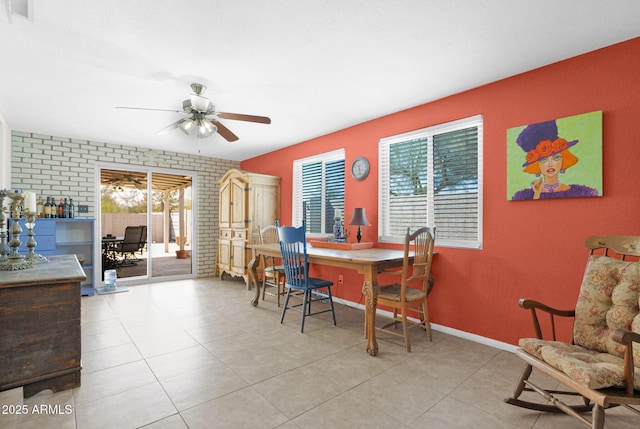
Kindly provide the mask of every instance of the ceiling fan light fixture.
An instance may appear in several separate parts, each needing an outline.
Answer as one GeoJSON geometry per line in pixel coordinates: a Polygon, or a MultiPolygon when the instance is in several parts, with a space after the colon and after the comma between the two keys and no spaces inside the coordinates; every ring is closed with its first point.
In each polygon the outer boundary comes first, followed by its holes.
{"type": "Polygon", "coordinates": [[[200,120],[198,126],[197,138],[206,138],[210,136],[217,131],[217,127],[207,120],[200,120]]]}
{"type": "Polygon", "coordinates": [[[193,129],[195,128],[196,124],[194,120],[192,119],[188,119],[183,122],[179,127],[186,135],[190,135],[193,129]]]}
{"type": "Polygon", "coordinates": [[[196,94],[192,94],[190,97],[191,103],[192,108],[193,108],[199,112],[203,113],[208,111],[210,103],[209,99],[200,95],[196,94]]]}

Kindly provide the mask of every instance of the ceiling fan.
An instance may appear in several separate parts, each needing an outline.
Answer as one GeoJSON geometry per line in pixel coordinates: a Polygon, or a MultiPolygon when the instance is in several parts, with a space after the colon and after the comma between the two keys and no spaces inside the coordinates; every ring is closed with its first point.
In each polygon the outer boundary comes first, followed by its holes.
{"type": "Polygon", "coordinates": [[[110,186],[113,190],[122,191],[126,188],[135,188],[139,190],[143,190],[147,187],[137,178],[130,174],[126,174],[122,175],[121,172],[117,171],[103,170],[103,176],[101,182],[106,185],[110,186]]]}
{"type": "Polygon", "coordinates": [[[122,109],[165,111],[184,113],[188,116],[177,121],[157,132],[159,134],[178,128],[182,130],[185,134],[190,135],[195,129],[198,138],[206,138],[217,132],[219,134],[228,141],[235,141],[239,139],[232,131],[219,121],[219,118],[268,124],[272,123],[269,117],[223,112],[217,112],[212,102],[201,94],[207,89],[205,85],[197,83],[192,83],[191,87],[194,93],[187,99],[183,101],[183,110],[175,110],[129,107],[115,107],[122,109]]]}

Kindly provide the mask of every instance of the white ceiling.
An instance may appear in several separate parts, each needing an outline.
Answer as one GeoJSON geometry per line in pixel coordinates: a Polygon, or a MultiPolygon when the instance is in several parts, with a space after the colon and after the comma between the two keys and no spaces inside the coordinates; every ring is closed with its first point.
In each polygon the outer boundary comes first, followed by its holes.
{"type": "Polygon", "coordinates": [[[190,153],[236,160],[242,160],[331,132],[638,36],[640,32],[640,0],[188,0],[0,0],[4,9],[0,14],[0,114],[13,130],[190,153]],[[270,116],[272,125],[222,120],[241,139],[231,144],[218,135],[203,141],[175,130],[163,136],[155,133],[181,117],[180,113],[115,109],[120,106],[179,110],[191,91],[191,82],[205,83],[207,95],[220,111],[270,116]],[[19,13],[20,3],[32,2],[32,20],[9,13],[11,1],[19,13]]]}

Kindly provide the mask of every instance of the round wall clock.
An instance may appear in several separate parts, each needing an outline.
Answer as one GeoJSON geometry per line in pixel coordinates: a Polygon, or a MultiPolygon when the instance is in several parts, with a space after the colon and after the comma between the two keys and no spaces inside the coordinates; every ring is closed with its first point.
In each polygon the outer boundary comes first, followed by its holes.
{"type": "Polygon", "coordinates": [[[363,180],[368,176],[370,167],[368,159],[364,157],[357,157],[353,162],[351,166],[351,173],[354,178],[359,181],[363,180]]]}

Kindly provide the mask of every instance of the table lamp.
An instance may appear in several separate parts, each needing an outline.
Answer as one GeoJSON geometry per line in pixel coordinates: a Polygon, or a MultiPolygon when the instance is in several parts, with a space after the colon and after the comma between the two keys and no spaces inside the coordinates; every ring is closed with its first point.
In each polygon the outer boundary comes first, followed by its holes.
{"type": "Polygon", "coordinates": [[[360,243],[362,236],[361,230],[361,226],[368,226],[369,224],[365,212],[365,208],[354,208],[353,216],[349,224],[352,225],[358,225],[357,238],[357,242],[360,243]]]}

